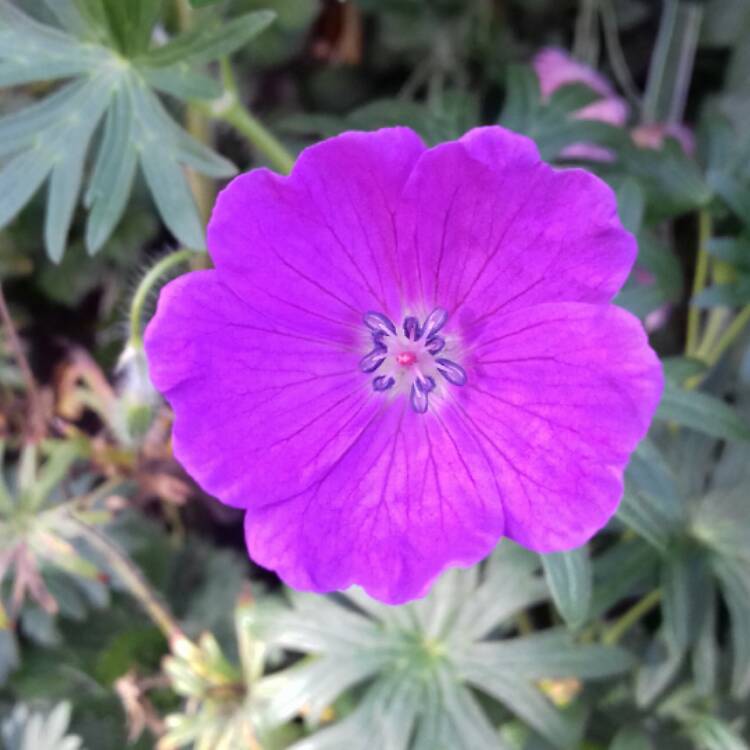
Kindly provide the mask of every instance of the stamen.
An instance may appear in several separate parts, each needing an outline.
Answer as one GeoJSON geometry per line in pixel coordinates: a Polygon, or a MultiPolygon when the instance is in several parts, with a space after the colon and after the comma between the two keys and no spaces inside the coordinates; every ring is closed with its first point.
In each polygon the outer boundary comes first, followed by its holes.
{"type": "Polygon", "coordinates": [[[439,332],[444,326],[448,319],[448,312],[442,308],[435,308],[428,316],[423,327],[423,334],[429,339],[439,332]]]}
{"type": "Polygon", "coordinates": [[[421,330],[418,319],[412,316],[409,316],[404,319],[403,328],[404,333],[407,339],[414,341],[418,341],[421,336],[421,330]]]}
{"type": "Polygon", "coordinates": [[[396,327],[388,317],[380,313],[370,311],[366,313],[364,317],[364,324],[373,331],[376,336],[387,336],[390,334],[396,334],[396,327]]]}
{"type": "Polygon", "coordinates": [[[424,393],[427,394],[433,390],[436,386],[435,380],[430,376],[423,376],[419,375],[415,381],[416,387],[424,393]]]}
{"type": "Polygon", "coordinates": [[[438,367],[438,371],[450,382],[455,385],[462,386],[467,382],[467,376],[465,370],[458,364],[448,359],[440,358],[436,360],[438,367]]]}
{"type": "Polygon", "coordinates": [[[378,343],[373,350],[363,357],[360,361],[360,368],[364,373],[369,373],[377,370],[384,361],[387,353],[387,348],[381,344],[378,343]]]}
{"type": "Polygon", "coordinates": [[[417,387],[416,383],[414,383],[411,388],[410,401],[411,405],[415,412],[422,414],[426,412],[428,407],[428,394],[417,387]]]}
{"type": "Polygon", "coordinates": [[[364,321],[371,334],[373,342],[373,349],[360,360],[360,369],[366,373],[373,373],[384,365],[379,374],[372,379],[372,387],[375,392],[408,389],[410,404],[416,413],[423,414],[428,410],[430,394],[437,399],[440,394],[437,373],[452,385],[463,386],[467,381],[467,373],[459,364],[450,359],[438,356],[445,350],[452,351],[446,339],[438,334],[448,321],[448,313],[442,308],[434,308],[422,325],[416,316],[406,316],[398,329],[386,315],[370,311],[365,314],[364,321]]]}
{"type": "Polygon", "coordinates": [[[374,378],[373,382],[373,386],[374,390],[380,392],[385,391],[389,389],[394,385],[396,381],[394,377],[390,376],[381,375],[374,378]]]}
{"type": "Polygon", "coordinates": [[[441,337],[437,336],[433,336],[428,338],[425,345],[426,350],[431,354],[434,355],[440,352],[444,348],[446,344],[445,340],[441,337]]]}

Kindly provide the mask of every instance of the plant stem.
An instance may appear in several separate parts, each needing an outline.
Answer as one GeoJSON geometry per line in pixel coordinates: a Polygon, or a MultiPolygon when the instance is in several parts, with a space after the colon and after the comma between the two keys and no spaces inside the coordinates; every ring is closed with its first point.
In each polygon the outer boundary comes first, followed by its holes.
{"type": "Polygon", "coordinates": [[[609,61],[616,79],[629,101],[636,107],[640,107],[640,94],[635,84],[627,64],[620,41],[615,10],[611,0],[603,0],[600,11],[604,33],[604,39],[609,61]]]}
{"type": "Polygon", "coordinates": [[[127,587],[129,591],[140,603],[146,612],[170,641],[177,637],[184,636],[179,625],[167,608],[160,600],[159,596],[151,587],[139,569],[116,543],[96,529],[83,521],[75,515],[70,516],[88,543],[103,556],[120,579],[127,587]]]}
{"type": "Polygon", "coordinates": [[[225,89],[224,95],[218,99],[203,106],[203,111],[214,118],[228,123],[247,139],[250,144],[266,156],[271,165],[281,173],[288,174],[292,170],[294,163],[294,158],[283,145],[242,103],[234,76],[227,60],[223,59],[221,63],[222,77],[225,89]]]}
{"type": "Polygon", "coordinates": [[[165,273],[174,266],[187,262],[197,255],[195,251],[188,249],[180,249],[164,257],[152,267],[140,282],[133,297],[130,307],[129,318],[129,340],[128,345],[140,350],[143,346],[142,319],[144,305],[152,288],[165,273]]]}
{"type": "Polygon", "coordinates": [[[724,332],[715,345],[706,356],[705,360],[707,365],[710,367],[714,366],[729,347],[742,332],[748,323],[750,323],[750,305],[746,305],[740,312],[724,332]]]}
{"type": "Polygon", "coordinates": [[[590,66],[595,66],[598,53],[597,18],[598,0],[579,0],[579,8],[575,26],[573,50],[573,56],[590,66]]]}
{"type": "Polygon", "coordinates": [[[28,409],[28,431],[30,439],[35,442],[42,438],[46,430],[43,403],[32,371],[22,346],[7,305],[1,283],[0,284],[0,318],[6,331],[10,347],[22,375],[27,393],[28,409]]]}
{"type": "Polygon", "coordinates": [[[656,589],[643,598],[627,611],[607,629],[602,637],[602,642],[607,645],[616,645],[630,628],[653,609],[661,601],[661,591],[656,589]]]}
{"type": "Polygon", "coordinates": [[[710,213],[706,209],[702,209],[698,214],[699,228],[699,244],[688,319],[686,346],[686,355],[691,356],[697,352],[701,314],[701,310],[695,303],[695,299],[705,286],[708,275],[709,256],[707,246],[710,239],[712,230],[710,213]]]}
{"type": "Polygon", "coordinates": [[[246,138],[254,146],[266,156],[274,168],[285,174],[291,172],[294,162],[293,158],[276,138],[253,115],[236,100],[232,105],[218,116],[232,126],[246,138]]]}

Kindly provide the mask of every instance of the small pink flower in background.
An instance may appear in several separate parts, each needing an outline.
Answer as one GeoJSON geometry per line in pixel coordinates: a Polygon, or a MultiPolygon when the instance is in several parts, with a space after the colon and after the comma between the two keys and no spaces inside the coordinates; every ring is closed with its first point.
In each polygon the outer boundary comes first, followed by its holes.
{"type": "Polygon", "coordinates": [[[693,157],[696,148],[694,135],[691,129],[682,124],[673,123],[665,125],[661,124],[641,125],[633,129],[631,134],[634,142],[641,148],[657,150],[662,147],[667,137],[675,138],[680,144],[685,154],[693,157]]]}
{"type": "Polygon", "coordinates": [[[557,171],[542,162],[531,140],[494,126],[428,149],[407,127],[341,135],[304,150],[288,178],[260,168],[236,178],[219,196],[207,233],[215,270],[190,273],[166,286],[145,338],[152,379],[174,408],[174,453],[205,490],[246,512],[246,539],[250,556],[295,588],[324,592],[359,584],[380,601],[401,603],[422,595],[444,567],[472,565],[486,556],[503,536],[543,553],[582,545],[608,521],[620,501],[624,466],[646,432],[663,388],[661,368],[636,317],[610,303],[628,275],[636,254],[635,242],[619,223],[613,193],[601,180],[582,170],[557,171]]]}
{"type": "MultiPolygon", "coordinates": [[[[616,92],[609,81],[598,72],[586,65],[575,60],[565,51],[554,48],[542,49],[534,58],[533,65],[539,79],[542,100],[547,101],[555,91],[564,86],[579,83],[587,86],[600,95],[600,99],[588,105],[575,113],[577,119],[600,121],[618,127],[625,127],[629,113],[628,105],[616,92]]],[[[569,145],[559,155],[566,158],[577,158],[595,161],[612,161],[616,157],[610,150],[595,144],[582,144],[569,145]]]]}

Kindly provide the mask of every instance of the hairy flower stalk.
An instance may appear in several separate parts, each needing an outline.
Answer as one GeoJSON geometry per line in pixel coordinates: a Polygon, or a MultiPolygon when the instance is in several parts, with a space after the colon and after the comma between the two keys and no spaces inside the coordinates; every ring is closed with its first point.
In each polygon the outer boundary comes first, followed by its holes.
{"type": "Polygon", "coordinates": [[[661,368],[637,319],[610,303],[628,276],[636,254],[634,238],[621,227],[611,189],[583,170],[556,171],[542,162],[532,141],[498,127],[474,129],[458,141],[428,148],[407,127],[341,135],[303,151],[289,177],[262,168],[236,178],[219,196],[208,229],[208,245],[216,270],[192,272],[166,285],[144,339],[151,377],[175,410],[174,454],[204,489],[227,504],[244,509],[247,547],[252,558],[296,588],[323,592],[360,584],[373,596],[393,605],[424,595],[443,568],[477,563],[505,536],[541,553],[580,546],[607,522],[620,502],[624,466],[649,425],[662,388],[661,368]]]}

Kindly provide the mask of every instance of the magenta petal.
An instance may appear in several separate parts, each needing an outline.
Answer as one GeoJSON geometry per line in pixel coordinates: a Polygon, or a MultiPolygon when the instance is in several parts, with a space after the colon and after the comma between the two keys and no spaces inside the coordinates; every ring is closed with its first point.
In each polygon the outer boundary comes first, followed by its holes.
{"type": "Polygon", "coordinates": [[[217,270],[192,273],[165,286],[145,339],[152,379],[174,408],[174,453],[200,485],[226,503],[246,509],[246,539],[251,556],[297,588],[330,592],[357,583],[383,602],[400,603],[421,595],[445,566],[472,564],[487,555],[503,533],[536,550],[561,550],[584,541],[606,522],[620,498],[624,464],[647,428],[661,390],[661,370],[638,322],[609,303],[629,272],[635,253],[634,239],[620,226],[612,193],[598,178],[579,170],[557,172],[541,162],[533,142],[497,127],[473,130],[459,141],[426,150],[416,135],[403,128],[368,133],[347,133],[306,150],[289,178],[260,169],[235,179],[219,198],[209,226],[209,245],[217,270]]]}
{"type": "Polygon", "coordinates": [[[395,605],[425,594],[432,580],[448,565],[469,565],[482,559],[491,551],[503,532],[503,508],[490,456],[470,434],[460,410],[448,405],[433,416],[414,413],[406,400],[398,400],[382,411],[366,428],[337,465],[299,493],[277,503],[253,505],[247,510],[245,530],[250,556],[261,565],[275,570],[287,584],[299,589],[322,592],[345,588],[356,582],[374,597],[395,605]]]}
{"type": "Polygon", "coordinates": [[[406,186],[399,212],[399,249],[402,266],[409,271],[406,285],[410,299],[421,300],[426,308],[439,305],[473,324],[489,315],[552,301],[609,302],[625,281],[636,256],[636,242],[619,221],[614,194],[606,184],[588,172],[579,169],[556,171],[541,161],[532,140],[498,127],[474,129],[459,141],[443,144],[427,151],[418,162],[406,186]]]}
{"type": "Polygon", "coordinates": [[[398,270],[395,265],[395,230],[393,217],[403,185],[425,147],[414,132],[406,128],[391,128],[372,133],[345,133],[304,150],[288,178],[260,168],[235,178],[219,196],[208,227],[208,247],[222,280],[276,321],[296,327],[301,316],[315,316],[320,323],[346,321],[359,326],[363,312],[373,308],[395,317],[399,310],[398,270]]]}
{"type": "Polygon", "coordinates": [[[314,327],[293,334],[266,321],[220,280],[215,270],[190,273],[170,283],[162,292],[156,314],[147,329],[145,342],[153,381],[175,410],[174,449],[177,458],[204,489],[230,505],[243,506],[288,496],[313,481],[345,455],[353,439],[367,426],[383,405],[371,397],[371,386],[357,369],[358,353],[347,339],[352,334],[342,326],[339,341],[317,336],[314,327]]]}
{"type": "Polygon", "coordinates": [[[563,550],[582,544],[604,525],[616,509],[622,494],[623,470],[633,449],[646,433],[661,394],[663,383],[661,365],[649,345],[639,320],[618,307],[569,303],[540,305],[495,318],[491,330],[487,329],[473,344],[468,386],[459,396],[466,423],[496,463],[495,474],[501,486],[507,536],[532,549],[542,552],[563,550]]]}

